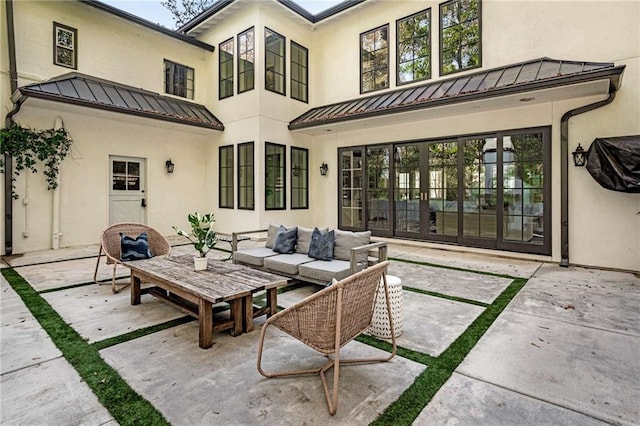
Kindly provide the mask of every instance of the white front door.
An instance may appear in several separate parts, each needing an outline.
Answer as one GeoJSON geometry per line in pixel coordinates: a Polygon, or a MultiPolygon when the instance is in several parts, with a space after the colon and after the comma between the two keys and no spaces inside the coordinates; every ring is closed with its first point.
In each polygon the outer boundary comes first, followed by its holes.
{"type": "Polygon", "coordinates": [[[145,160],[140,158],[110,156],[110,178],[109,207],[110,211],[109,216],[109,220],[110,224],[125,222],[145,223],[145,209],[146,205],[145,184],[145,160]]]}

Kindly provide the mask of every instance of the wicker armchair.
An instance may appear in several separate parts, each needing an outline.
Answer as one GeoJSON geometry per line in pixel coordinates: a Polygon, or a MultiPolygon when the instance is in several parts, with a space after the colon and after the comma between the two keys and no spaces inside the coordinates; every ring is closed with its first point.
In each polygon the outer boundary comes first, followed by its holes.
{"type": "Polygon", "coordinates": [[[330,415],[334,415],[337,409],[339,382],[339,369],[341,364],[383,362],[391,360],[397,352],[385,273],[389,262],[384,261],[346,278],[312,295],[269,318],[262,328],[259,345],[257,367],[259,373],[268,378],[319,373],[323,387],[330,415]],[[266,331],[272,325],[326,356],[328,360],[323,366],[311,369],[282,371],[273,373],[267,372],[262,368],[262,357],[266,331]],[[387,297],[387,311],[389,315],[392,339],[392,352],[388,357],[360,359],[341,359],[339,352],[341,348],[371,326],[378,286],[382,283],[387,297]],[[333,367],[333,385],[330,391],[325,373],[333,367]]]}
{"type": "Polygon", "coordinates": [[[94,273],[94,282],[98,283],[97,278],[97,274],[100,262],[102,252],[104,251],[107,264],[113,264],[112,289],[113,293],[117,293],[122,289],[127,287],[130,283],[124,284],[119,289],[115,282],[116,268],[117,264],[122,264],[121,257],[121,241],[120,232],[135,239],[143,232],[147,232],[149,248],[154,256],[160,256],[167,255],[171,252],[171,247],[167,240],[156,230],[143,224],[135,223],[119,223],[110,226],[103,231],[101,238],[99,252],[94,273]]]}

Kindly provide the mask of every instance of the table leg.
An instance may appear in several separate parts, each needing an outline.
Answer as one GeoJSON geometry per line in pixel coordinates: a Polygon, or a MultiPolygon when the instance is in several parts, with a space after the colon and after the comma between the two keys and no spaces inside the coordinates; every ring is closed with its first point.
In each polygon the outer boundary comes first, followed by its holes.
{"type": "Polygon", "coordinates": [[[204,349],[210,348],[213,344],[213,316],[212,303],[203,299],[199,299],[199,306],[198,316],[199,320],[199,346],[204,349]]]}
{"type": "Polygon", "coordinates": [[[249,332],[253,331],[254,327],[253,316],[253,297],[254,296],[250,295],[242,298],[244,319],[243,320],[243,326],[244,332],[249,332]]]}
{"type": "Polygon", "coordinates": [[[242,334],[243,330],[243,307],[242,298],[236,298],[228,302],[230,306],[230,312],[231,318],[233,322],[233,327],[231,330],[231,336],[238,336],[242,334]]]}
{"type": "Polygon", "coordinates": [[[268,318],[277,313],[277,288],[275,287],[266,290],[266,296],[267,306],[270,308],[268,313],[267,314],[267,318],[268,318]]]}
{"type": "Polygon", "coordinates": [[[137,305],[141,303],[141,279],[135,275],[135,274],[132,270],[130,279],[131,281],[131,305],[137,305]]]}

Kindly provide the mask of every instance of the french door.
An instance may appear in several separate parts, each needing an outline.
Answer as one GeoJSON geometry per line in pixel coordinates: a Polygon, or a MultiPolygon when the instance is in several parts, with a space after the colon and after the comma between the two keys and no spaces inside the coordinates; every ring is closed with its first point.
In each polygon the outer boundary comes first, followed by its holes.
{"type": "Polygon", "coordinates": [[[145,210],[146,206],[145,183],[145,160],[141,158],[110,156],[110,176],[109,201],[109,224],[125,222],[145,223],[145,210]]]}

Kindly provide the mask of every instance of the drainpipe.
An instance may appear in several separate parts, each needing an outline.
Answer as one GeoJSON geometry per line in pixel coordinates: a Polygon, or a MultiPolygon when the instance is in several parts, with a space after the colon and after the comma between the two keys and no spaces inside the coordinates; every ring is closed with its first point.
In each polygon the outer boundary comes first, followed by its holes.
{"type": "MultiPolygon", "coordinates": [[[[12,191],[13,161],[12,157],[8,155],[4,155],[4,163],[5,167],[4,180],[4,200],[5,250],[5,255],[11,255],[13,248],[13,229],[12,222],[13,206],[12,191]]],[[[7,33],[9,60],[9,71],[11,94],[14,94],[18,88],[18,83],[15,44],[15,37],[13,15],[13,0],[6,0],[5,4],[7,25],[7,33]]],[[[12,117],[20,107],[16,104],[14,110],[5,117],[5,127],[9,127],[12,122],[12,117]]]]}
{"type": "MultiPolygon", "coordinates": [[[[62,234],[60,231],[60,218],[61,214],[60,207],[60,190],[59,186],[53,190],[52,213],[52,249],[60,249],[60,238],[62,234]]],[[[61,117],[57,116],[55,120],[54,125],[54,129],[58,130],[64,127],[64,125],[61,117]]],[[[60,182],[60,177],[58,173],[57,181],[58,185],[60,182]]]]}
{"type": "Polygon", "coordinates": [[[610,104],[615,98],[616,93],[614,88],[610,86],[608,99],[577,108],[566,112],[561,119],[561,256],[560,267],[569,267],[569,228],[568,209],[569,200],[568,179],[569,151],[568,147],[569,133],[568,121],[572,117],[610,104]]]}

